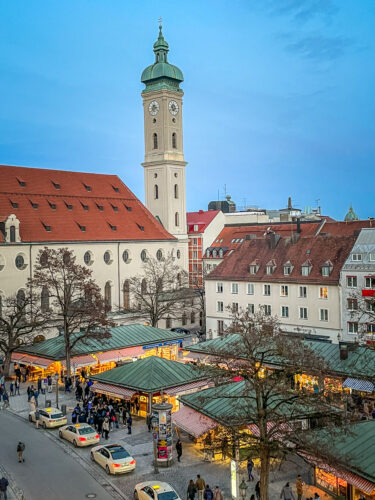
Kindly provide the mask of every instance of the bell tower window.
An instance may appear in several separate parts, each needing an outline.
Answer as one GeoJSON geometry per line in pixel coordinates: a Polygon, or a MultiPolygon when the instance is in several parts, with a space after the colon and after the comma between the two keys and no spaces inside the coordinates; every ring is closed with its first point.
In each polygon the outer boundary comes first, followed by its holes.
{"type": "Polygon", "coordinates": [[[178,186],[176,183],[174,186],[174,198],[177,199],[178,199],[178,186]]]}
{"type": "Polygon", "coordinates": [[[12,243],[16,241],[16,229],[14,225],[13,225],[11,226],[10,227],[10,242],[12,243]]]}
{"type": "Polygon", "coordinates": [[[154,187],[154,199],[158,199],[159,198],[159,194],[158,185],[155,184],[154,187]]]}
{"type": "Polygon", "coordinates": [[[154,133],[153,136],[153,149],[158,149],[158,138],[156,133],[154,133]]]}
{"type": "Polygon", "coordinates": [[[172,133],[172,147],[173,149],[177,149],[177,137],[176,133],[172,133]]]}
{"type": "Polygon", "coordinates": [[[175,226],[178,227],[179,225],[179,214],[177,211],[175,214],[175,226]]]}

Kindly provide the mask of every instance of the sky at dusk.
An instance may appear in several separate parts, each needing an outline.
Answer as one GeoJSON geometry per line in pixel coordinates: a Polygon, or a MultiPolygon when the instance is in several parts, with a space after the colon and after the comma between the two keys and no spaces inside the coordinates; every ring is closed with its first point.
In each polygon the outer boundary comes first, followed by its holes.
{"type": "Polygon", "coordinates": [[[351,202],[360,218],[374,217],[375,145],[375,2],[371,0],[191,0],[187,1],[61,0],[0,0],[0,163],[58,169],[117,174],[143,201],[143,114],[140,77],[143,69],[154,61],[152,46],[158,35],[158,18],[163,17],[163,33],[170,46],[169,61],[182,69],[184,76],[184,149],[187,166],[187,207],[189,211],[207,208],[208,202],[229,193],[239,206],[250,205],[271,209],[285,207],[289,195],[297,208],[322,206],[323,214],[342,220],[351,202]]]}

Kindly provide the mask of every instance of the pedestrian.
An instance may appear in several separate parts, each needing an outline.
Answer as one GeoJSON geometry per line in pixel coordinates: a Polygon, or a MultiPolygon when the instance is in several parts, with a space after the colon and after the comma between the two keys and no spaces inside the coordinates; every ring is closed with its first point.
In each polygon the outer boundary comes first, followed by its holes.
{"type": "Polygon", "coordinates": [[[221,448],[222,446],[222,457],[225,461],[228,454],[228,439],[225,435],[222,441],[221,448]]]}
{"type": "Polygon", "coordinates": [[[193,480],[191,479],[190,479],[187,490],[187,500],[194,500],[195,496],[197,490],[193,480]]]}
{"type": "Polygon", "coordinates": [[[301,476],[302,475],[298,475],[297,478],[296,482],[297,500],[302,500],[303,488],[303,484],[301,476]]]}
{"type": "Polygon", "coordinates": [[[23,455],[25,449],[25,445],[23,442],[19,441],[17,446],[18,460],[19,463],[24,462],[25,462],[23,455]]]}
{"type": "Polygon", "coordinates": [[[255,500],[255,496],[253,493],[250,497],[250,500],[255,500]]]}
{"type": "Polygon", "coordinates": [[[288,481],[283,488],[282,488],[280,496],[280,499],[287,500],[295,500],[293,492],[290,486],[288,481]]]}
{"type": "Polygon", "coordinates": [[[314,500],[320,500],[320,496],[316,491],[314,495],[314,500]]]}
{"type": "Polygon", "coordinates": [[[203,478],[198,474],[197,476],[196,485],[197,490],[198,494],[198,500],[203,500],[204,491],[205,487],[205,482],[203,478]]]}
{"type": "Polygon", "coordinates": [[[152,424],[151,418],[151,414],[148,413],[146,419],[146,423],[148,428],[148,432],[152,431],[151,430],[151,422],[152,424]]]}
{"type": "Polygon", "coordinates": [[[213,492],[210,488],[208,484],[207,484],[204,491],[204,500],[213,500],[213,492]]]}
{"type": "Polygon", "coordinates": [[[39,427],[39,423],[40,415],[38,407],[35,412],[35,426],[37,430],[39,427]]]}
{"type": "Polygon", "coordinates": [[[104,436],[107,441],[108,439],[110,427],[109,426],[109,421],[108,417],[106,417],[103,423],[103,427],[102,438],[104,433],[104,436]]]}
{"type": "Polygon", "coordinates": [[[48,375],[47,380],[47,387],[48,393],[51,393],[52,391],[52,379],[51,375],[48,375]]]}
{"type": "Polygon", "coordinates": [[[222,492],[218,485],[217,487],[216,485],[214,492],[213,493],[213,500],[224,500],[222,492]]]}
{"type": "Polygon", "coordinates": [[[15,385],[15,395],[20,395],[20,382],[19,378],[16,378],[15,385]]]}
{"type": "Polygon", "coordinates": [[[181,439],[178,439],[176,445],[176,450],[177,454],[178,462],[180,462],[180,459],[182,455],[182,444],[180,440],[181,439]]]}
{"type": "Polygon", "coordinates": [[[254,481],[254,478],[252,472],[254,465],[254,463],[251,458],[249,460],[248,458],[247,465],[248,481],[254,481]]]}
{"type": "Polygon", "coordinates": [[[36,391],[34,393],[35,403],[37,407],[38,405],[38,401],[39,393],[40,392],[36,391]]]}
{"type": "Polygon", "coordinates": [[[259,480],[256,484],[255,488],[255,492],[257,499],[258,500],[260,500],[260,482],[259,480]]]}
{"type": "Polygon", "coordinates": [[[0,499],[4,498],[4,500],[7,500],[7,488],[9,484],[8,480],[3,476],[0,480],[0,499]]]}
{"type": "Polygon", "coordinates": [[[127,424],[128,434],[131,434],[132,432],[132,418],[130,414],[127,420],[127,424]]]}
{"type": "Polygon", "coordinates": [[[42,388],[42,381],[40,377],[40,375],[37,380],[37,389],[39,393],[41,392],[42,388]]]}
{"type": "Polygon", "coordinates": [[[9,407],[9,398],[8,394],[6,390],[4,390],[3,393],[3,398],[4,406],[5,408],[9,407]]]}
{"type": "Polygon", "coordinates": [[[14,396],[14,385],[12,381],[10,384],[10,396],[14,396]]]}

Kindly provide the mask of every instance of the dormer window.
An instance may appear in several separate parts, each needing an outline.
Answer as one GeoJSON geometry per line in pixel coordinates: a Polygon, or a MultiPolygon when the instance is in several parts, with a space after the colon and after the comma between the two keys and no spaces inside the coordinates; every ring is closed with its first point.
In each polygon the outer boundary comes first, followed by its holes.
{"type": "Polygon", "coordinates": [[[223,258],[223,249],[219,249],[219,258],[223,258]]]}
{"type": "Polygon", "coordinates": [[[196,232],[199,230],[199,227],[196,223],[193,227],[193,231],[196,232]]]}
{"type": "Polygon", "coordinates": [[[259,266],[255,264],[251,264],[249,267],[249,273],[253,275],[255,275],[258,271],[259,270],[259,266]]]}
{"type": "Polygon", "coordinates": [[[112,186],[114,191],[117,193],[119,193],[119,191],[120,191],[118,187],[114,186],[112,186]]]}
{"type": "Polygon", "coordinates": [[[26,187],[26,182],[19,178],[17,178],[17,180],[20,186],[22,187],[26,187]]]}
{"type": "Polygon", "coordinates": [[[269,265],[267,266],[266,267],[266,273],[267,275],[271,275],[273,271],[273,267],[269,265]]]}
{"type": "Polygon", "coordinates": [[[37,203],[30,201],[31,205],[33,209],[38,209],[38,203],[37,203]]]}
{"type": "Polygon", "coordinates": [[[144,226],[141,225],[137,223],[138,228],[142,231],[146,230],[145,229],[144,226]]]}
{"type": "Polygon", "coordinates": [[[48,203],[49,205],[52,210],[56,210],[56,204],[49,202],[48,203]]]}
{"type": "Polygon", "coordinates": [[[83,184],[86,190],[86,191],[91,192],[92,190],[91,186],[84,184],[83,184]]]}
{"type": "Polygon", "coordinates": [[[44,229],[48,232],[52,231],[51,230],[51,226],[47,225],[42,222],[44,229]]]}
{"type": "Polygon", "coordinates": [[[112,231],[116,231],[117,230],[117,226],[109,224],[110,227],[112,231]]]}
{"type": "Polygon", "coordinates": [[[111,205],[113,210],[116,212],[118,212],[118,206],[112,205],[111,205]]]}
{"type": "Polygon", "coordinates": [[[66,201],[65,204],[68,210],[72,210],[73,206],[72,205],[67,203],[66,201]]]}
{"type": "Polygon", "coordinates": [[[97,208],[101,211],[105,210],[104,209],[104,207],[103,206],[96,203],[97,208]]]}
{"type": "Polygon", "coordinates": [[[333,265],[331,261],[327,261],[322,265],[321,272],[322,276],[326,277],[330,276],[331,273],[333,269],[333,265]]]}
{"type": "Polygon", "coordinates": [[[301,267],[301,272],[302,276],[309,276],[310,273],[312,268],[312,265],[310,260],[308,260],[304,262],[301,267]]]}
{"type": "Polygon", "coordinates": [[[351,260],[357,262],[363,261],[362,260],[362,254],[360,253],[353,253],[351,257],[351,260]]]}
{"type": "Polygon", "coordinates": [[[208,248],[206,251],[206,258],[209,258],[210,256],[210,251],[208,248]]]}
{"type": "Polygon", "coordinates": [[[293,270],[293,267],[290,261],[288,261],[284,264],[283,268],[283,272],[285,276],[287,276],[291,274],[293,270]]]}
{"type": "Polygon", "coordinates": [[[84,232],[86,231],[86,226],[82,225],[78,223],[78,226],[81,231],[84,232]]]}
{"type": "Polygon", "coordinates": [[[88,205],[84,204],[81,202],[81,204],[82,208],[86,211],[90,210],[89,209],[88,205]]]}
{"type": "Polygon", "coordinates": [[[10,200],[10,202],[13,208],[18,208],[18,206],[19,206],[17,202],[14,202],[10,200]]]}
{"type": "Polygon", "coordinates": [[[59,183],[56,183],[52,181],[52,183],[54,187],[56,190],[60,190],[60,186],[61,187],[59,183]]]}
{"type": "Polygon", "coordinates": [[[274,260],[270,260],[266,265],[266,274],[268,275],[272,275],[274,272],[276,268],[276,262],[274,260]]]}
{"type": "Polygon", "coordinates": [[[212,253],[212,255],[215,259],[217,256],[217,251],[215,248],[212,253]]]}

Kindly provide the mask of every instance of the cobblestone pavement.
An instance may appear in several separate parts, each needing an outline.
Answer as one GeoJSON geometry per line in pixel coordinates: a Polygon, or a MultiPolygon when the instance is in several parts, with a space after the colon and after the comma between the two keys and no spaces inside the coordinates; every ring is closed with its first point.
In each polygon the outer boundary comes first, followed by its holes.
{"type": "MultiPolygon", "coordinates": [[[[151,435],[148,431],[144,420],[136,417],[133,425],[132,434],[128,435],[125,427],[121,423],[119,429],[114,429],[110,432],[109,443],[118,443],[124,446],[137,461],[137,466],[134,472],[124,475],[107,477],[100,467],[90,461],[90,450],[86,448],[75,448],[69,443],[61,441],[58,436],[58,430],[39,431],[48,433],[50,438],[58,442],[72,458],[78,461],[93,475],[97,475],[98,480],[107,482],[114,487],[113,496],[118,498],[133,499],[134,485],[139,482],[154,479],[171,483],[175,488],[183,500],[186,498],[186,490],[189,479],[195,479],[199,473],[212,488],[218,485],[222,488],[225,500],[230,498],[230,476],[229,461],[211,463],[203,461],[202,455],[195,448],[187,435],[182,434],[183,454],[181,463],[175,462],[169,469],[159,469],[159,474],[155,476],[153,465],[153,447],[151,435]]],[[[293,462],[284,462],[281,468],[271,472],[270,485],[270,500],[279,500],[280,492],[285,482],[289,481],[294,485],[297,474],[301,474],[307,485],[311,480],[308,475],[308,468],[302,460],[296,461],[295,457],[293,462]]],[[[26,392],[27,384],[22,384],[20,396],[14,396],[10,398],[10,411],[26,419],[29,411],[26,392]]],[[[59,406],[66,404],[68,411],[68,420],[70,421],[71,411],[77,402],[72,394],[59,391],[59,406]]],[[[322,500],[327,500],[332,497],[311,486],[308,491],[308,496],[313,496],[314,491],[320,491],[322,500]]],[[[248,482],[247,499],[253,493],[256,482],[248,482]]],[[[55,407],[55,392],[48,394],[46,399],[50,399],[55,407]]],[[[39,395],[39,407],[44,407],[45,395],[39,395]]],[[[242,476],[246,476],[245,470],[242,476]]]]}

